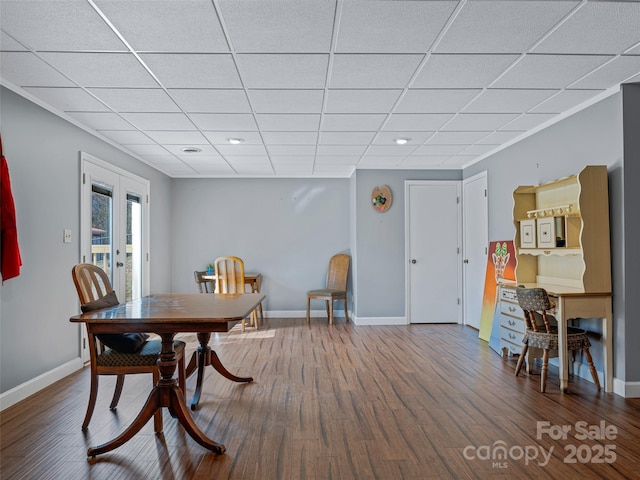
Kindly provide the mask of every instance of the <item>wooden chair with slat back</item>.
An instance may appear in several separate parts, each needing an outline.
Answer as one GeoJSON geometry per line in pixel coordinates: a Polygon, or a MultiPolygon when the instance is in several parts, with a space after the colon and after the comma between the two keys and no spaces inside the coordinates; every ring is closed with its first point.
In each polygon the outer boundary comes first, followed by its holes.
{"type": "MultiPolygon", "coordinates": [[[[216,281],[215,293],[224,294],[245,293],[244,263],[242,259],[235,256],[222,256],[217,258],[214,262],[216,281]]],[[[258,328],[257,313],[255,310],[251,313],[251,321],[254,325],[256,329],[258,328]]],[[[245,332],[245,319],[243,319],[241,325],[242,331],[245,332]]]]}
{"type": "MultiPolygon", "coordinates": [[[[115,391],[110,406],[111,411],[116,408],[123,388],[125,375],[129,374],[152,373],[154,386],[159,379],[159,370],[157,364],[157,360],[161,350],[161,340],[146,340],[146,334],[140,340],[141,346],[132,353],[122,353],[111,348],[107,348],[97,335],[88,335],[90,358],[91,379],[90,396],[85,417],[82,426],[83,430],[87,428],[93,413],[97,396],[99,375],[117,375],[115,391]]],[[[83,312],[119,304],[107,275],[99,266],[84,263],[74,266],[72,270],[72,276],[79,298],[83,312]]],[[[186,384],[185,379],[184,342],[177,340],[173,343],[178,361],[178,383],[184,394],[186,384]]],[[[159,409],[154,416],[154,426],[155,432],[162,432],[162,413],[159,409]]]]}
{"type": "Polygon", "coordinates": [[[198,287],[199,293],[214,293],[215,289],[215,282],[211,280],[204,279],[203,276],[208,272],[204,271],[194,271],[195,281],[198,287]]]}
{"type": "MultiPolygon", "coordinates": [[[[515,375],[518,376],[530,346],[542,350],[541,392],[545,392],[548,373],[548,366],[550,350],[558,350],[558,329],[549,321],[554,317],[549,313],[554,307],[546,290],[542,288],[524,288],[520,287],[516,289],[518,302],[524,313],[526,328],[523,340],[524,345],[516,366],[515,375]],[[539,324],[537,318],[542,318],[542,324],[539,324]]],[[[567,327],[567,345],[569,351],[583,350],[594,382],[598,390],[601,389],[597,373],[589,349],[591,345],[585,330],[573,327],[567,327]]]]}
{"type": "Polygon", "coordinates": [[[345,318],[348,323],[347,293],[348,273],[350,262],[350,256],[346,254],[336,254],[330,259],[326,281],[326,287],[322,289],[311,290],[307,292],[306,307],[306,320],[310,323],[310,302],[312,299],[319,300],[324,300],[329,322],[329,324],[333,324],[334,316],[334,311],[333,302],[336,300],[344,300],[344,306],[345,318]]]}

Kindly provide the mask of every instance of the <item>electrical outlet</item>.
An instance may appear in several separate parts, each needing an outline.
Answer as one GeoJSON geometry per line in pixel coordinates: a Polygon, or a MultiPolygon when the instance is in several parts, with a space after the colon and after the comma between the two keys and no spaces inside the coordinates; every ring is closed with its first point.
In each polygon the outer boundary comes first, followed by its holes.
{"type": "Polygon", "coordinates": [[[66,243],[71,243],[71,241],[72,233],[70,229],[65,229],[64,231],[63,242],[66,243]]]}

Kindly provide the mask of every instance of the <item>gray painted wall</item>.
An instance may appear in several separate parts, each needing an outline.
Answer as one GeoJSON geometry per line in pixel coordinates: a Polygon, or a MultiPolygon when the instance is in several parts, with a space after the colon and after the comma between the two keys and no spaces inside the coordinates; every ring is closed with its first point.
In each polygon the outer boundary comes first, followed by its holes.
{"type": "MultiPolygon", "coordinates": [[[[629,326],[625,326],[625,287],[624,269],[629,259],[624,257],[625,247],[623,233],[629,221],[624,218],[627,192],[623,192],[623,172],[626,179],[639,178],[628,175],[626,161],[623,170],[623,106],[621,94],[616,94],[496,154],[464,171],[465,178],[483,170],[488,170],[489,208],[489,236],[491,241],[513,239],[515,232],[512,221],[513,191],[518,185],[534,185],[577,173],[586,165],[607,165],[609,177],[610,218],[612,257],[612,279],[614,294],[613,310],[614,320],[614,378],[636,381],[640,378],[640,363],[631,364],[626,360],[628,353],[625,343],[625,331],[628,345],[633,346],[640,337],[640,333],[636,333],[629,345],[629,326]]],[[[597,337],[592,337],[592,352],[597,368],[602,369],[602,347],[597,337]]],[[[586,320],[583,326],[594,333],[601,331],[601,322],[597,320],[586,320]]],[[[639,204],[636,193],[635,205],[639,204]]]]}
{"type": "MultiPolygon", "coordinates": [[[[349,179],[175,179],[173,184],[172,221],[172,290],[176,292],[197,292],[193,274],[194,270],[202,270],[218,256],[233,255],[243,258],[246,271],[257,271],[263,274],[262,293],[268,295],[263,307],[270,311],[304,311],[306,307],[306,290],[324,287],[329,258],[336,253],[350,253],[349,179]]],[[[314,302],[311,309],[324,309],[323,302],[314,302]]]]}
{"type": "Polygon", "coordinates": [[[355,311],[358,317],[405,317],[405,243],[404,184],[405,180],[462,180],[461,171],[439,170],[428,171],[412,170],[389,171],[385,170],[356,170],[355,215],[357,237],[356,241],[357,263],[355,274],[357,278],[358,286],[355,311]],[[371,205],[371,193],[374,187],[387,184],[392,191],[393,201],[391,208],[382,214],[374,210],[371,205]]]}
{"type": "MultiPolygon", "coordinates": [[[[71,268],[79,259],[80,179],[80,150],[151,180],[151,193],[155,197],[151,213],[151,253],[159,258],[169,258],[168,226],[170,222],[170,179],[73,125],[2,87],[0,91],[0,131],[2,135],[3,150],[8,162],[17,216],[19,240],[23,263],[20,276],[5,282],[0,288],[0,392],[4,392],[78,357],[80,326],[69,322],[69,317],[79,312],[77,296],[71,277],[71,268]],[[72,229],[72,244],[62,242],[64,228],[72,229]]],[[[170,276],[169,264],[165,262],[152,268],[151,291],[165,291],[169,288],[170,276]]]]}

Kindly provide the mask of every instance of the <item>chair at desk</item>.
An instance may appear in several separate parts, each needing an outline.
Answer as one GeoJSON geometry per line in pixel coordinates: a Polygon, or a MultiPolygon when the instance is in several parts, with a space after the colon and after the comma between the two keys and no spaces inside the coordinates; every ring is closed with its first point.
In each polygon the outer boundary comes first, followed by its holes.
{"type": "Polygon", "coordinates": [[[313,299],[324,300],[330,325],[333,324],[334,317],[333,301],[342,299],[344,302],[345,320],[349,322],[347,304],[347,291],[348,273],[350,261],[350,256],[346,254],[335,254],[330,260],[327,275],[325,288],[307,291],[306,308],[306,321],[310,322],[310,301],[313,299]]]}
{"type": "MultiPolygon", "coordinates": [[[[123,388],[125,375],[129,374],[152,373],[154,386],[160,378],[157,360],[162,348],[161,340],[147,340],[150,336],[146,334],[101,334],[97,335],[88,335],[90,358],[91,379],[90,396],[85,418],[82,425],[83,430],[88,427],[93,413],[97,396],[99,375],[117,375],[115,391],[110,406],[111,411],[116,408],[123,388]]],[[[116,305],[119,303],[108,277],[104,270],[92,264],[75,265],[72,270],[72,277],[76,288],[83,313],[116,305]]],[[[174,346],[178,363],[178,383],[184,395],[186,384],[184,354],[186,343],[176,340],[174,346]]],[[[159,409],[154,416],[154,428],[156,433],[162,432],[162,413],[159,409]]]]}
{"type": "MultiPolygon", "coordinates": [[[[217,280],[216,283],[215,293],[220,294],[224,294],[245,293],[244,263],[241,258],[233,256],[220,256],[214,262],[215,272],[217,280]]],[[[251,314],[251,321],[254,325],[257,330],[258,326],[257,312],[254,310],[251,314]]],[[[245,319],[242,319],[241,328],[244,333],[245,330],[245,319]]]]}
{"type": "MultiPolygon", "coordinates": [[[[542,349],[541,392],[545,392],[548,373],[548,366],[550,350],[558,350],[558,331],[557,326],[552,326],[549,319],[554,317],[547,313],[554,307],[549,298],[547,291],[542,288],[516,288],[518,302],[524,313],[526,329],[523,341],[524,345],[516,366],[515,375],[518,376],[530,346],[542,349]],[[539,325],[537,318],[541,318],[543,323],[539,325]]],[[[598,390],[601,388],[596,370],[589,349],[591,345],[585,330],[567,326],[567,345],[569,351],[583,350],[594,382],[598,390]]]]}
{"type": "Polygon", "coordinates": [[[213,293],[215,290],[215,282],[212,280],[207,280],[202,277],[208,272],[204,271],[194,271],[194,277],[200,293],[213,293]]]}

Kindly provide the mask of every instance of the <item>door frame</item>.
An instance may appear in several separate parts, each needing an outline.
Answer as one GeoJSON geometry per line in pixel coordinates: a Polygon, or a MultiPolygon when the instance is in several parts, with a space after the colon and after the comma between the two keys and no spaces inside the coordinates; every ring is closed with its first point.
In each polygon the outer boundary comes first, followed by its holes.
{"type": "MultiPolygon", "coordinates": [[[[474,241],[478,243],[483,243],[486,256],[488,254],[489,239],[488,206],[488,175],[486,170],[463,180],[462,185],[462,203],[463,225],[462,231],[463,239],[462,246],[463,252],[463,263],[469,259],[467,242],[469,238],[466,226],[468,209],[469,204],[476,205],[475,201],[470,204],[468,199],[465,196],[465,186],[470,183],[479,180],[484,179],[485,192],[483,206],[484,217],[486,224],[486,237],[482,239],[473,237],[474,241]]],[[[468,269],[463,266],[463,324],[469,325],[468,316],[469,288],[467,275],[468,269]]],[[[480,299],[481,297],[479,316],[482,312],[482,299],[484,292],[484,283],[481,287],[480,299]]],[[[486,257],[481,265],[483,277],[484,278],[486,271],[486,257]]]]}
{"type": "MultiPolygon", "coordinates": [[[[90,258],[86,257],[91,252],[91,236],[84,232],[91,223],[90,194],[91,186],[86,184],[87,180],[87,169],[95,167],[105,170],[109,174],[118,178],[118,194],[120,198],[114,199],[116,203],[114,208],[120,209],[120,202],[127,193],[127,183],[132,182],[144,187],[145,191],[135,193],[142,193],[142,259],[141,266],[142,284],[141,297],[150,294],[150,187],[150,181],[80,150],[80,230],[79,263],[90,262],[90,258]]],[[[83,362],[89,361],[89,355],[87,347],[86,329],[81,328],[80,343],[81,358],[83,362]]]]}
{"type": "Polygon", "coordinates": [[[404,211],[405,217],[405,305],[406,324],[411,324],[411,276],[410,261],[411,257],[410,246],[410,198],[409,191],[411,186],[448,185],[454,185],[457,189],[458,218],[457,227],[458,261],[457,269],[457,287],[458,303],[456,319],[456,324],[462,324],[463,319],[462,290],[462,213],[461,192],[462,182],[459,180],[405,180],[404,185],[405,207],[404,211]]]}

